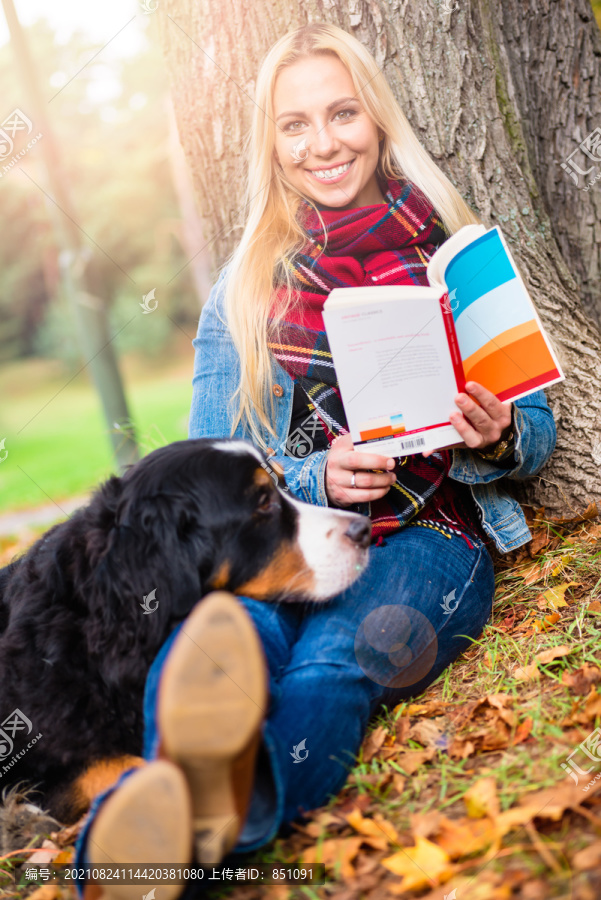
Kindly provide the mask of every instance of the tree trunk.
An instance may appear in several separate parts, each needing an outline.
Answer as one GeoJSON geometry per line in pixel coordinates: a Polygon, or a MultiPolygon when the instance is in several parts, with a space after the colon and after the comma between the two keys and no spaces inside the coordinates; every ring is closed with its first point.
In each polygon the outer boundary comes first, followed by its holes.
{"type": "Polygon", "coordinates": [[[255,74],[268,47],[285,32],[311,21],[331,21],[353,34],[373,52],[420,141],[488,227],[500,224],[566,372],[566,381],[547,390],[558,428],[557,448],[551,460],[520,496],[554,514],[577,513],[594,500],[601,506],[599,470],[601,457],[601,340],[597,326],[582,310],[601,310],[601,180],[587,191],[582,190],[601,168],[578,147],[601,120],[601,36],[588,0],[504,0],[503,4],[480,0],[419,0],[298,0],[164,0],[162,34],[181,140],[189,163],[215,265],[226,257],[240,234],[241,143],[250,123],[255,74]],[[576,149],[573,159],[582,171],[594,168],[576,184],[561,164],[576,149]]]}
{"type": "Polygon", "coordinates": [[[47,111],[47,102],[42,95],[36,68],[25,34],[17,16],[13,0],[1,0],[10,33],[15,55],[28,98],[32,116],[43,137],[40,147],[51,190],[52,213],[61,259],[60,274],[62,287],[75,321],[81,352],[100,400],[115,459],[122,472],[140,458],[134,427],[131,421],[124,389],[109,327],[106,303],[86,292],[85,266],[87,257],[70,191],[69,181],[63,169],[62,160],[47,111]]]}

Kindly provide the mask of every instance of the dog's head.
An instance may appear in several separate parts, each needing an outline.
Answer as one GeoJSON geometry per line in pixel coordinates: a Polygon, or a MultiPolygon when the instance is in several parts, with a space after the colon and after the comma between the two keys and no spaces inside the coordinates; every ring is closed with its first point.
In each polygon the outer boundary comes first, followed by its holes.
{"type": "Polygon", "coordinates": [[[84,552],[72,554],[69,567],[95,626],[87,630],[90,652],[117,657],[134,640],[150,649],[211,590],[220,589],[264,601],[325,601],[348,587],[366,567],[372,526],[367,516],[303,503],[288,495],[282,476],[249,441],[206,438],[176,442],[150,453],[121,477],[113,476],[98,489],[80,521],[69,524],[80,533],[77,539],[84,552]],[[141,616],[146,616],[147,626],[139,632],[141,616]]]}
{"type": "Polygon", "coordinates": [[[119,478],[113,476],[99,491],[95,499],[109,537],[98,565],[131,574],[133,565],[141,578],[146,568],[145,595],[156,589],[153,600],[161,602],[161,586],[170,593],[169,604],[175,616],[185,615],[203,594],[218,588],[262,600],[326,600],[349,586],[366,566],[371,533],[370,519],[350,512],[318,507],[296,500],[286,492],[283,477],[250,442],[231,439],[201,439],[176,442],[152,452],[119,478]],[[147,576],[155,572],[155,582],[147,576]]]}

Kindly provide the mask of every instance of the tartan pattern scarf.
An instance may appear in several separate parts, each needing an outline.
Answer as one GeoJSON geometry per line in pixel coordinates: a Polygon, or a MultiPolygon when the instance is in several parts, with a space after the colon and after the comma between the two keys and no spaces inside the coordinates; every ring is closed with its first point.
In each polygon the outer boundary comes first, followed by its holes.
{"type": "MultiPolygon", "coordinates": [[[[300,291],[301,303],[289,311],[277,330],[277,339],[267,341],[271,351],[285,370],[307,395],[310,406],[320,418],[330,446],[336,436],[349,431],[322,316],[324,302],[333,288],[367,285],[428,285],[426,266],[434,251],[449,235],[426,196],[410,181],[387,179],[386,203],[347,210],[321,210],[328,236],[327,249],[323,254],[324,234],[314,209],[303,197],[299,211],[309,239],[293,265],[285,260],[293,275],[293,286],[300,291]]],[[[420,453],[398,459],[394,471],[398,479],[384,497],[371,502],[372,536],[396,532],[422,510],[444,479],[450,467],[450,452],[442,449],[425,459],[420,453]]],[[[269,320],[271,326],[278,301],[284,297],[286,285],[274,278],[274,291],[269,320]]]]}

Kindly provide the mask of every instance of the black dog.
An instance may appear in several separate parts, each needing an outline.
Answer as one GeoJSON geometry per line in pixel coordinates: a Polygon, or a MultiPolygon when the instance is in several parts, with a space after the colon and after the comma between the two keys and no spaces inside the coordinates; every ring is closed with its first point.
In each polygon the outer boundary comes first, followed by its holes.
{"type": "Polygon", "coordinates": [[[355,514],[299,502],[290,495],[281,474],[247,441],[202,439],[176,442],[151,453],[120,477],[112,476],[96,491],[89,505],[47,532],[27,553],[0,572],[0,787],[22,781],[37,784],[45,807],[63,823],[73,822],[86,810],[95,794],[110,784],[142,751],[144,686],[148,669],[170,632],[205,594],[216,588],[266,601],[320,601],[332,597],[352,583],[366,566],[371,532],[370,519],[355,514]]]}

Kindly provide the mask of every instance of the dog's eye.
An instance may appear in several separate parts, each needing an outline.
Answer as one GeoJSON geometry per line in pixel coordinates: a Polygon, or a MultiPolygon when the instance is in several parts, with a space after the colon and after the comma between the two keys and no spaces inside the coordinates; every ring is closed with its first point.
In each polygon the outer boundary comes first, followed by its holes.
{"type": "Polygon", "coordinates": [[[256,500],[256,510],[263,513],[270,512],[275,506],[277,501],[274,492],[264,489],[258,493],[256,500]]]}

